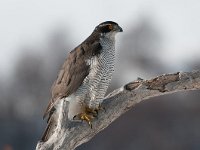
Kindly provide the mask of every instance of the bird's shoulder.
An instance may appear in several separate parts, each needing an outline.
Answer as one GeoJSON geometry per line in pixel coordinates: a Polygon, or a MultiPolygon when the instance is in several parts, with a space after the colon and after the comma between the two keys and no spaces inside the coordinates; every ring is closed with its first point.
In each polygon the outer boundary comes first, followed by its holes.
{"type": "Polygon", "coordinates": [[[87,64],[87,60],[92,58],[94,56],[98,55],[101,51],[102,47],[99,41],[99,35],[93,35],[89,37],[86,40],[78,46],[69,53],[60,71],[59,72],[58,76],[52,87],[52,98],[53,100],[59,97],[62,98],[62,97],[66,97],[75,92],[82,83],[85,77],[89,74],[90,68],[89,64],[87,64]]]}
{"type": "Polygon", "coordinates": [[[44,117],[48,114],[53,107],[56,101],[65,97],[67,97],[76,91],[81,85],[83,81],[89,73],[90,69],[90,65],[87,62],[87,60],[92,58],[92,57],[100,54],[102,48],[100,42],[100,36],[101,35],[93,33],[95,34],[90,35],[87,39],[78,46],[71,51],[68,55],[58,74],[57,78],[54,82],[52,86],[51,91],[52,96],[48,106],[45,112],[44,117]]]}

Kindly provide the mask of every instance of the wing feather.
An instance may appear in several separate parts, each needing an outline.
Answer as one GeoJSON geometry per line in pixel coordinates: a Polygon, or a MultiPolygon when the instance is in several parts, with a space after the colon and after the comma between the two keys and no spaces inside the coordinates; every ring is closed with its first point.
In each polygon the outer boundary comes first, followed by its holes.
{"type": "Polygon", "coordinates": [[[61,69],[56,80],[52,86],[52,97],[50,101],[44,114],[43,118],[45,118],[47,114],[51,111],[56,101],[63,98],[63,97],[67,97],[78,89],[87,75],[88,75],[90,70],[90,66],[86,63],[86,60],[91,58],[94,55],[98,55],[102,47],[101,46],[99,42],[94,41],[90,40],[87,40],[84,42],[72,51],[70,52],[61,69]]]}

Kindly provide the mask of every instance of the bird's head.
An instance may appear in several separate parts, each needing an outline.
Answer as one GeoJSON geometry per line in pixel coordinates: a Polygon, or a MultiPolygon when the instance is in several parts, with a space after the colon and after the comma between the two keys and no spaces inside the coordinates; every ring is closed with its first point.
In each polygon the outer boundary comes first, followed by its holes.
{"type": "Polygon", "coordinates": [[[98,32],[103,35],[108,35],[113,36],[117,33],[119,32],[123,32],[122,28],[116,23],[112,21],[107,21],[105,22],[104,22],[100,24],[95,28],[95,32],[98,32]]]}

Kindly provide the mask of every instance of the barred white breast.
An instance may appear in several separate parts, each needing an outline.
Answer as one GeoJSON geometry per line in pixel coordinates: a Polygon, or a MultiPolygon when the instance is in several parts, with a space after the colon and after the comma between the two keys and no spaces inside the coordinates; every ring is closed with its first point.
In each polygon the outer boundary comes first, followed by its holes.
{"type": "Polygon", "coordinates": [[[85,101],[83,102],[89,105],[91,101],[103,99],[106,93],[108,87],[111,81],[112,75],[114,71],[115,51],[115,41],[114,37],[111,38],[103,37],[100,39],[100,43],[102,47],[101,53],[99,55],[95,56],[88,60],[87,61],[87,62],[90,66],[91,69],[89,75],[84,79],[83,83],[79,89],[77,90],[75,95],[77,95],[81,99],[77,98],[81,101],[85,101]],[[84,96],[84,100],[83,98],[84,96]]]}

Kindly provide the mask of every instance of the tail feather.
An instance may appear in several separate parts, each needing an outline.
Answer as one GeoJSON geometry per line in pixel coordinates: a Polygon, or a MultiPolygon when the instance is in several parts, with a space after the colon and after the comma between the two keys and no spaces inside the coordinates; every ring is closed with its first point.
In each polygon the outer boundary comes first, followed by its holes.
{"type": "Polygon", "coordinates": [[[43,121],[47,116],[48,114],[52,112],[52,109],[54,111],[55,110],[52,102],[50,100],[50,102],[47,107],[45,111],[43,117],[43,121]]]}
{"type": "Polygon", "coordinates": [[[52,126],[52,122],[51,117],[48,122],[47,126],[42,136],[41,140],[44,142],[46,142],[48,140],[50,132],[52,126]]]}
{"type": "Polygon", "coordinates": [[[52,109],[47,113],[46,114],[45,118],[48,114],[49,115],[47,121],[47,126],[44,132],[41,140],[44,142],[48,140],[50,132],[54,129],[52,129],[53,125],[54,123],[55,125],[55,119],[54,121],[55,116],[54,118],[53,114],[55,110],[55,109],[53,106],[52,109]]]}

